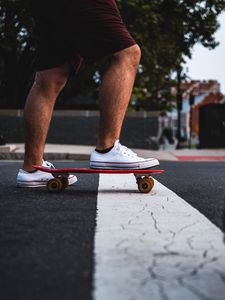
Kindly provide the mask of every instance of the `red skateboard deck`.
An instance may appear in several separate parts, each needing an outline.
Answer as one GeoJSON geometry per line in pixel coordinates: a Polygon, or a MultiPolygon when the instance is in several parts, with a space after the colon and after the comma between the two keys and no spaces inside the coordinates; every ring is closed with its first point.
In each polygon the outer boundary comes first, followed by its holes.
{"type": "Polygon", "coordinates": [[[34,165],[33,168],[44,172],[51,173],[53,176],[55,178],[48,181],[47,186],[48,191],[53,192],[60,192],[68,186],[68,176],[73,173],[77,174],[81,173],[85,173],[110,174],[134,174],[136,179],[139,191],[143,193],[147,193],[151,191],[155,182],[151,176],[153,174],[159,174],[165,171],[164,170],[158,169],[105,169],[83,168],[50,168],[34,165]]]}

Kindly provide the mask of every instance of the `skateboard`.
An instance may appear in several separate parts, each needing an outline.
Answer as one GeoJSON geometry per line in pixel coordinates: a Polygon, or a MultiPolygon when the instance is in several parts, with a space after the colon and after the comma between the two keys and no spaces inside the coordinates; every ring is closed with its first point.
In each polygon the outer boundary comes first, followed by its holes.
{"type": "Polygon", "coordinates": [[[34,165],[33,168],[44,172],[51,173],[54,178],[49,180],[47,184],[47,190],[50,192],[60,192],[64,190],[64,189],[68,187],[68,178],[70,174],[77,174],[81,173],[96,174],[134,174],[138,188],[141,193],[149,193],[152,189],[154,185],[154,181],[152,177],[153,174],[158,174],[164,172],[164,170],[154,169],[105,169],[83,168],[50,168],[34,165]]]}

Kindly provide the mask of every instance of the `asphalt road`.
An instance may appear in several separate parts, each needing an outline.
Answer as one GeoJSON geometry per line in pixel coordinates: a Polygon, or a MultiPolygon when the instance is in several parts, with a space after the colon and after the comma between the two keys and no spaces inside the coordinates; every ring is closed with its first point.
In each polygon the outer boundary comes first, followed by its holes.
{"type": "Polygon", "coordinates": [[[160,182],[176,193],[190,204],[197,209],[216,225],[223,230],[225,229],[224,224],[225,195],[225,162],[162,162],[160,166],[167,171],[159,178],[160,182]]]}
{"type": "MultiPolygon", "coordinates": [[[[16,188],[15,179],[18,169],[22,164],[19,162],[1,162],[0,163],[0,290],[0,300],[57,300],[92,299],[94,260],[94,234],[96,222],[96,204],[98,184],[98,175],[80,175],[78,183],[74,186],[69,188],[60,194],[48,194],[45,188],[33,189],[16,188]]],[[[223,213],[225,205],[225,192],[224,185],[225,163],[220,162],[216,163],[212,162],[208,163],[162,162],[160,167],[165,168],[166,172],[156,177],[158,180],[179,195],[205,215],[215,224],[222,229],[223,225],[223,213]]],[[[72,162],[57,162],[56,166],[69,166],[72,162]]]]}
{"type": "Polygon", "coordinates": [[[98,175],[90,176],[80,176],[79,181],[76,186],[66,190],[61,194],[48,194],[45,188],[34,189],[20,188],[15,188],[15,176],[22,163],[0,163],[1,172],[0,199],[0,300],[57,300],[91,299],[93,267],[93,243],[96,213],[96,205],[98,182],[98,175]]]}

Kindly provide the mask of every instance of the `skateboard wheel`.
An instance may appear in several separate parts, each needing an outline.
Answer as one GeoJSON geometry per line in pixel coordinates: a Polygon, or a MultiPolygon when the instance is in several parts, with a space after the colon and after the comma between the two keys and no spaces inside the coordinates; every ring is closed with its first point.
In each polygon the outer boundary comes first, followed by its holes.
{"type": "Polygon", "coordinates": [[[62,180],[58,179],[60,178],[55,178],[50,180],[49,180],[47,184],[47,188],[49,192],[59,192],[63,190],[63,184],[62,180]]]}
{"type": "Polygon", "coordinates": [[[137,182],[138,184],[138,188],[141,193],[149,193],[152,189],[154,185],[154,181],[153,178],[149,177],[146,177],[142,178],[138,178],[137,182]]]}

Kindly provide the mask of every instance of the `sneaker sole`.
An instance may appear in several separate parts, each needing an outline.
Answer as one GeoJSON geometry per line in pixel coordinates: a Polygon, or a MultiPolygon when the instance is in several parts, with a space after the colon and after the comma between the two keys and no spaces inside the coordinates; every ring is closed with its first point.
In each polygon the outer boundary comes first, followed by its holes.
{"type": "MultiPolygon", "coordinates": [[[[17,181],[17,187],[27,187],[31,188],[40,187],[46,187],[48,181],[34,181],[30,182],[26,181],[17,181]]],[[[74,175],[72,175],[69,179],[68,185],[71,185],[77,182],[78,181],[76,176],[74,175]]]]}
{"type": "Polygon", "coordinates": [[[102,162],[92,161],[90,162],[90,166],[91,168],[108,169],[145,169],[152,168],[159,165],[159,161],[155,159],[153,160],[152,160],[141,162],[124,163],[108,162],[102,162]]]}
{"type": "Polygon", "coordinates": [[[17,183],[17,187],[33,187],[31,188],[39,187],[43,187],[47,185],[47,182],[39,182],[35,181],[37,182],[31,181],[33,182],[22,181],[18,181],[17,183]]]}

